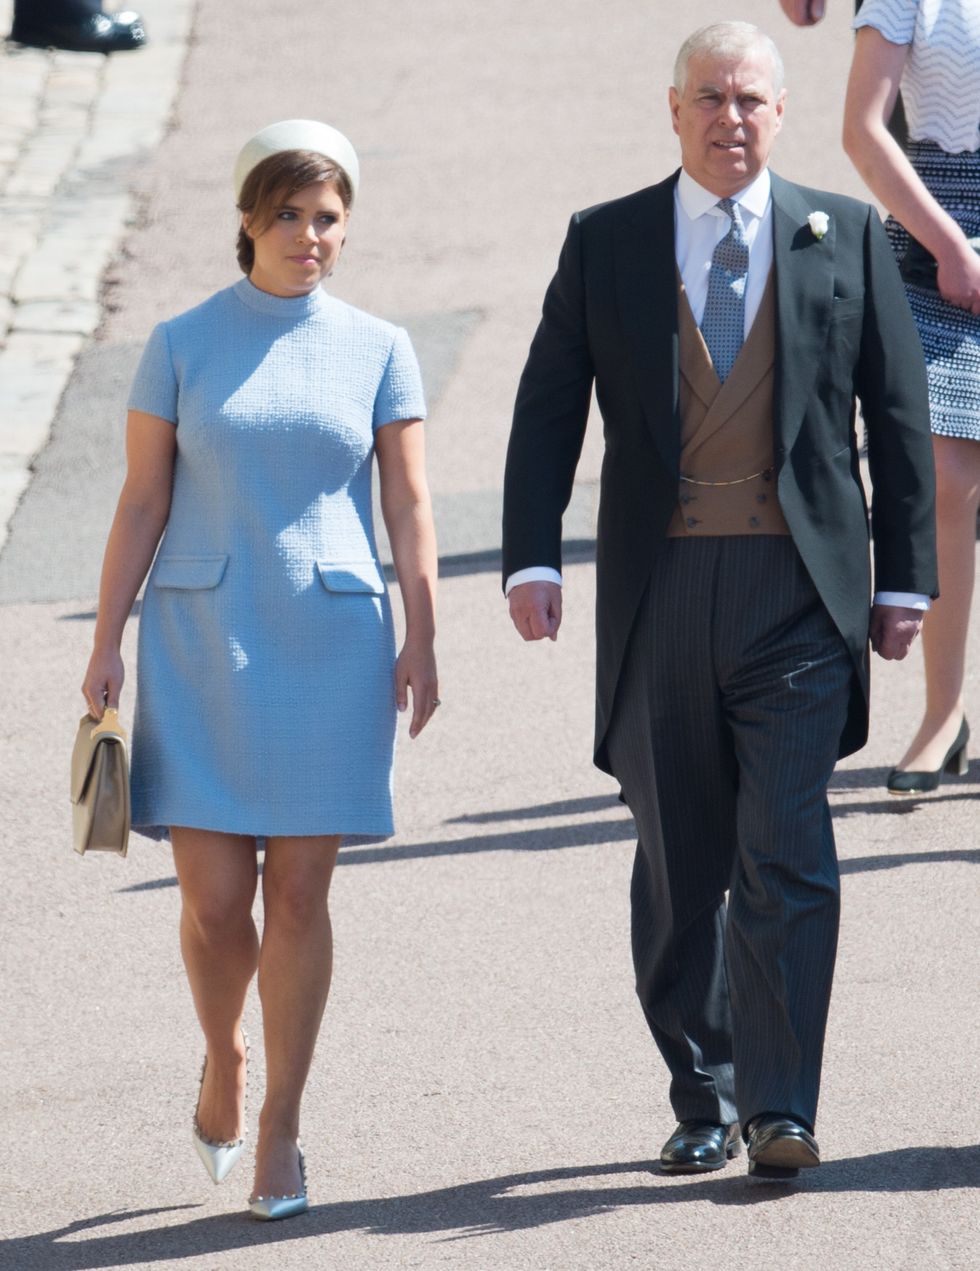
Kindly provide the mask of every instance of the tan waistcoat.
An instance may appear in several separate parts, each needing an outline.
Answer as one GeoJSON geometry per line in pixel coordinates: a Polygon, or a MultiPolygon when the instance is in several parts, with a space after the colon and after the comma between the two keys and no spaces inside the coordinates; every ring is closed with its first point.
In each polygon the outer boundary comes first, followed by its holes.
{"type": "Polygon", "coordinates": [[[700,329],[696,324],[683,285],[679,282],[679,346],[681,439],[679,502],[668,527],[668,536],[774,535],[790,533],[777,500],[773,453],[773,394],[775,347],[775,292],[771,272],[763,298],[749,333],[724,384],[719,382],[700,329]]]}

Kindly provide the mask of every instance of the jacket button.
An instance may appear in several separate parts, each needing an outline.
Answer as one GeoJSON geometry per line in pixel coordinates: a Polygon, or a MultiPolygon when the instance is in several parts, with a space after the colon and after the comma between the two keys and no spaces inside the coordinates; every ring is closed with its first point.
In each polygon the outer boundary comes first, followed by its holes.
{"type": "Polygon", "coordinates": [[[749,523],[750,527],[754,528],[758,527],[760,523],[759,518],[755,516],[751,516],[749,519],[749,523]]]}
{"type": "Polygon", "coordinates": [[[763,504],[767,502],[767,495],[761,493],[756,495],[756,503],[763,504]]]}
{"type": "Polygon", "coordinates": [[[692,517],[688,517],[685,522],[688,528],[694,528],[699,522],[698,518],[692,517]]]}
{"type": "Polygon", "coordinates": [[[680,497],[680,503],[686,506],[690,501],[690,496],[686,494],[682,494],[680,497]]]}

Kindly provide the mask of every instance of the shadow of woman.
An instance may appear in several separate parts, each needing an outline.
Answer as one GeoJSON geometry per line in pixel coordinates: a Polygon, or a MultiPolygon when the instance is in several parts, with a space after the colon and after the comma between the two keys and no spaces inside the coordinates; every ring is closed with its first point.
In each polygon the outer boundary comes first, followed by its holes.
{"type": "Polygon", "coordinates": [[[193,1257],[314,1236],[360,1231],[367,1235],[430,1235],[457,1240],[532,1229],[607,1213],[626,1207],[696,1202],[743,1206],[787,1200],[802,1189],[811,1194],[926,1192],[980,1187],[980,1147],[911,1147],[832,1161],[790,1185],[751,1181],[742,1172],[728,1171],[724,1176],[680,1178],[660,1175],[654,1162],[644,1161],[561,1167],[508,1175],[425,1192],[314,1205],[306,1217],[283,1224],[256,1224],[242,1211],[132,1232],[105,1235],[95,1229],[159,1214],[170,1214],[196,1206],[181,1205],[150,1210],[120,1211],[74,1222],[62,1228],[6,1241],[10,1267],[43,1266],[48,1271],[91,1271],[193,1257]]]}

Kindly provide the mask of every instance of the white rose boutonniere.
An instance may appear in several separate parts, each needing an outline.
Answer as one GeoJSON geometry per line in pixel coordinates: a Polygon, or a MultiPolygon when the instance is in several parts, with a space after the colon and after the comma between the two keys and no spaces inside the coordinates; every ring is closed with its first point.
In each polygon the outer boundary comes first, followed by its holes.
{"type": "Polygon", "coordinates": [[[808,225],[815,238],[819,241],[825,236],[829,228],[830,220],[829,215],[822,211],[813,211],[808,215],[807,220],[808,225]]]}

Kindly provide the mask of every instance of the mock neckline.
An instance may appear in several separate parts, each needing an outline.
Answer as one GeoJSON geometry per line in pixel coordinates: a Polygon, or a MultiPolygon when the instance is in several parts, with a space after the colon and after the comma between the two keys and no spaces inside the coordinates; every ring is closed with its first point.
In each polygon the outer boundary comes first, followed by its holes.
{"type": "Polygon", "coordinates": [[[326,302],[326,295],[321,286],[317,285],[312,291],[291,297],[282,297],[270,294],[258,288],[246,277],[233,284],[232,289],[241,301],[248,307],[258,312],[278,318],[289,319],[306,316],[319,311],[326,302]]]}

